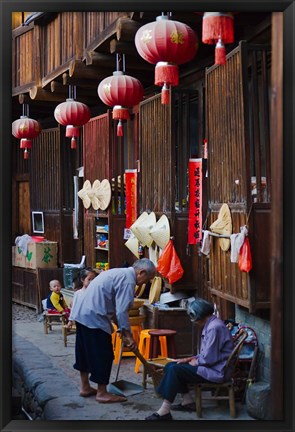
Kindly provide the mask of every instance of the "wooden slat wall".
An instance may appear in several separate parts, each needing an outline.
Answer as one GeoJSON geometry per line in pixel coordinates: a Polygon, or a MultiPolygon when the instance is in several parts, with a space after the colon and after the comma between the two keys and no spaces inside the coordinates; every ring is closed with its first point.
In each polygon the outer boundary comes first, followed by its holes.
{"type": "Polygon", "coordinates": [[[97,37],[121,16],[130,16],[130,12],[61,12],[53,19],[44,25],[32,24],[27,27],[18,27],[12,32],[13,40],[12,77],[13,89],[23,87],[26,91],[31,87],[35,85],[39,85],[43,79],[74,59],[81,59],[83,56],[83,50],[89,46],[97,37]],[[35,33],[40,31],[40,47],[36,41],[39,37],[35,38],[35,33]],[[40,70],[34,70],[40,63],[40,70]]]}
{"type": "Polygon", "coordinates": [[[211,294],[248,308],[252,312],[259,308],[269,308],[270,262],[269,249],[261,247],[270,238],[270,206],[267,202],[270,198],[270,187],[267,188],[266,194],[262,195],[260,181],[258,180],[258,194],[255,203],[251,193],[251,177],[254,173],[258,179],[265,175],[270,186],[268,106],[267,76],[269,67],[264,46],[253,46],[240,43],[240,45],[228,55],[226,65],[219,67],[214,66],[206,71],[206,111],[207,119],[206,128],[208,140],[209,166],[209,209],[208,228],[217,218],[221,205],[226,202],[230,207],[234,233],[238,233],[242,225],[248,225],[253,262],[253,270],[248,274],[240,271],[238,265],[230,262],[230,251],[225,252],[220,249],[218,239],[213,238],[209,261],[209,286],[211,294]],[[266,78],[266,84],[260,77],[266,78]]]}
{"type": "Polygon", "coordinates": [[[61,184],[60,147],[59,128],[55,128],[53,129],[43,130],[41,134],[34,141],[31,153],[31,164],[35,168],[31,170],[30,178],[31,190],[31,208],[35,210],[40,210],[44,211],[48,210],[52,211],[57,210],[59,211],[61,207],[61,184]]]}
{"type": "Polygon", "coordinates": [[[125,12],[83,12],[83,23],[85,31],[83,32],[84,42],[84,46],[85,48],[93,42],[98,35],[100,33],[113,23],[117,18],[121,16],[125,16],[131,13],[125,12]]]}
{"type": "Polygon", "coordinates": [[[61,65],[73,58],[75,53],[75,48],[73,44],[74,38],[74,14],[69,12],[64,12],[60,14],[52,21],[42,28],[44,52],[40,54],[43,55],[43,62],[44,68],[43,73],[43,77],[49,74],[61,65]]]}
{"type": "Polygon", "coordinates": [[[209,162],[210,203],[218,203],[222,202],[241,203],[245,202],[246,191],[245,150],[244,119],[242,81],[242,74],[240,54],[239,50],[234,50],[223,67],[218,67],[212,68],[207,72],[206,79],[206,93],[207,107],[206,111],[207,121],[207,131],[209,162]],[[235,180],[239,180],[239,185],[235,185],[235,180]]]}
{"type": "Polygon", "coordinates": [[[110,175],[110,127],[111,123],[110,112],[109,112],[100,116],[92,118],[87,124],[83,126],[84,146],[83,158],[84,172],[84,180],[88,179],[92,184],[96,179],[100,180],[109,179],[110,175]]]}
{"type": "Polygon", "coordinates": [[[12,79],[13,87],[17,87],[22,86],[26,84],[32,83],[35,79],[34,74],[34,53],[31,49],[33,45],[34,28],[28,27],[19,34],[19,32],[13,32],[13,44],[12,51],[13,55],[12,62],[12,79]]]}
{"type": "MultiPolygon", "coordinates": [[[[250,302],[248,287],[248,277],[246,273],[240,271],[237,264],[230,262],[230,251],[224,252],[220,247],[218,238],[212,238],[209,265],[209,273],[210,281],[209,286],[211,289],[211,294],[217,295],[222,298],[240,304],[245,307],[249,307],[249,300],[250,302]]],[[[245,225],[246,221],[245,214],[237,211],[232,213],[233,232],[239,232],[241,226],[245,225]]],[[[212,211],[210,214],[208,226],[209,226],[217,219],[219,211],[212,211]]]]}
{"type": "Polygon", "coordinates": [[[171,158],[171,120],[170,105],[162,105],[160,94],[140,104],[140,157],[141,165],[140,180],[141,189],[140,214],[144,211],[165,212],[171,212],[174,208],[175,178],[172,167],[171,158]]]}
{"type": "MultiPolygon", "coordinates": [[[[83,127],[83,153],[84,181],[88,180],[92,183],[97,179],[100,181],[106,179],[110,180],[110,135],[111,119],[110,110],[107,113],[93,118],[85,125],[83,127]]],[[[86,256],[87,265],[94,266],[96,261],[94,248],[95,244],[95,215],[96,213],[91,206],[88,210],[84,210],[84,252],[86,256]]]]}

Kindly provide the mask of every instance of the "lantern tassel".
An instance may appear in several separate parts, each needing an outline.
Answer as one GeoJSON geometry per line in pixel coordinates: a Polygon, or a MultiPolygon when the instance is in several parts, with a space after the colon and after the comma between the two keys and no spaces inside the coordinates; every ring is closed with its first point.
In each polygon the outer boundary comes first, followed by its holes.
{"type": "Polygon", "coordinates": [[[77,138],[73,137],[71,139],[71,149],[76,149],[77,148],[77,144],[76,139],[77,138]]]}
{"type": "Polygon", "coordinates": [[[119,119],[117,127],[117,136],[123,136],[123,125],[121,119],[119,119]]]}
{"type": "Polygon", "coordinates": [[[219,37],[223,37],[222,38],[225,44],[234,43],[234,28],[233,17],[232,13],[210,12],[205,12],[203,17],[202,30],[202,42],[206,44],[213,44],[217,42],[219,37]]]}
{"type": "Polygon", "coordinates": [[[162,88],[161,97],[161,103],[164,104],[169,104],[170,102],[170,90],[166,83],[165,82],[162,88]]]}
{"type": "Polygon", "coordinates": [[[26,161],[29,157],[29,153],[27,149],[28,148],[25,148],[24,153],[24,158],[26,161]]]}
{"type": "Polygon", "coordinates": [[[161,86],[165,83],[169,83],[168,84],[173,86],[177,86],[179,82],[179,79],[178,66],[174,64],[172,64],[165,62],[159,62],[156,64],[155,71],[155,85],[161,86]]]}
{"type": "Polygon", "coordinates": [[[219,37],[218,41],[216,45],[215,52],[215,64],[218,65],[224,65],[226,62],[226,51],[225,47],[221,38],[219,37]]]}

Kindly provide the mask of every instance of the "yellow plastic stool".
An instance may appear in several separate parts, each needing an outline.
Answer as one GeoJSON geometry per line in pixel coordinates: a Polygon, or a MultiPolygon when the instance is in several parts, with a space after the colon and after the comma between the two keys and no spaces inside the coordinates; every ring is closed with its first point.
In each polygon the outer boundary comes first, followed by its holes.
{"type": "MultiPolygon", "coordinates": [[[[135,341],[138,346],[139,343],[140,335],[142,331],[142,325],[146,317],[142,316],[137,316],[135,317],[129,317],[129,321],[131,325],[131,329],[134,341],[135,341]]],[[[115,342],[113,343],[114,347],[114,364],[117,364],[119,360],[121,348],[122,341],[121,337],[117,334],[115,336],[115,342]]],[[[123,351],[122,356],[135,356],[135,354],[127,349],[126,347],[123,351]]]]}
{"type": "MultiPolygon", "coordinates": [[[[148,332],[155,329],[145,329],[141,331],[139,340],[138,349],[145,359],[149,359],[150,344],[151,335],[148,332]]],[[[167,345],[166,336],[162,336],[158,339],[160,340],[161,356],[162,357],[167,357],[168,353],[167,349],[167,345]]],[[[141,362],[138,357],[137,359],[136,357],[135,370],[134,368],[135,373],[138,373],[140,368],[141,362]]]]}

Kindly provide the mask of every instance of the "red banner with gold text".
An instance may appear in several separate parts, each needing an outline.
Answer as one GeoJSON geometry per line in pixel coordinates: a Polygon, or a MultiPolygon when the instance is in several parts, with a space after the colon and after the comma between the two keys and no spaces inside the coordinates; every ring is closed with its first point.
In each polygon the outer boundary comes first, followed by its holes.
{"type": "Polygon", "coordinates": [[[201,157],[196,159],[189,159],[189,208],[188,231],[188,244],[196,244],[201,242],[202,238],[202,161],[201,157]]]}
{"type": "Polygon", "coordinates": [[[126,228],[130,228],[130,226],[134,223],[137,218],[137,169],[125,169],[126,192],[126,228]]]}

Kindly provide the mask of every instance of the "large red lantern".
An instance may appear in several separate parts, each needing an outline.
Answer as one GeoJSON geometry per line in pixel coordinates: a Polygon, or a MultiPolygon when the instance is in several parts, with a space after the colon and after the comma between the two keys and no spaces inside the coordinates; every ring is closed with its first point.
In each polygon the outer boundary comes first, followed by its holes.
{"type": "Polygon", "coordinates": [[[97,91],[100,98],[106,105],[113,107],[112,116],[113,120],[118,120],[117,131],[117,136],[123,136],[123,128],[122,121],[130,118],[129,108],[130,108],[142,101],[144,92],[143,87],[139,80],[124,73],[125,72],[119,70],[112,73],[114,74],[106,78],[99,83],[97,91]]]}
{"type": "Polygon", "coordinates": [[[18,119],[12,123],[12,134],[15,138],[20,139],[20,148],[24,150],[24,159],[28,159],[29,156],[28,149],[31,149],[32,145],[32,140],[38,136],[42,130],[41,126],[39,122],[26,116],[22,116],[18,119]]]}
{"type": "Polygon", "coordinates": [[[202,31],[202,42],[206,44],[216,44],[215,53],[215,64],[220,65],[224,65],[226,62],[226,52],[224,44],[234,43],[234,33],[233,14],[224,12],[205,12],[203,16],[202,31]]]}
{"type": "Polygon", "coordinates": [[[169,104],[170,86],[177,86],[179,78],[178,75],[178,65],[185,63],[193,59],[198,49],[198,39],[196,33],[188,26],[180,22],[169,19],[167,15],[163,15],[157,17],[155,22],[149,23],[141,27],[137,32],[135,38],[135,45],[140,56],[149,63],[156,64],[155,71],[155,85],[162,86],[162,104],[169,104]]]}
{"type": "Polygon", "coordinates": [[[76,150],[76,138],[80,135],[79,131],[79,127],[84,125],[90,120],[91,114],[90,110],[86,104],[77,101],[72,98],[68,98],[66,101],[60,104],[55,108],[54,115],[55,118],[58,123],[66,127],[66,137],[71,138],[71,148],[76,150]]]}

